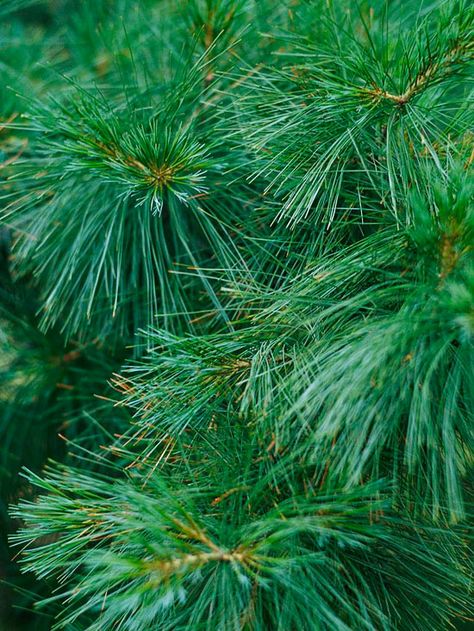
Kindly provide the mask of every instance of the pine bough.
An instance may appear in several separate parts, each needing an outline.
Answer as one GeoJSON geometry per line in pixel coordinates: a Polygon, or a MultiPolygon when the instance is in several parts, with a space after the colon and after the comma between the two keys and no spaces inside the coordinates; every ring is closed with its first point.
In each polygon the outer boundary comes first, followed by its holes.
{"type": "MultiPolygon", "coordinates": [[[[403,2],[190,0],[33,3],[46,25],[39,55],[49,63],[24,74],[1,129],[5,157],[1,217],[9,247],[4,286],[17,297],[0,310],[6,386],[0,402],[17,423],[31,416],[58,429],[71,449],[51,453],[56,461],[30,463],[13,497],[19,529],[11,538],[23,568],[48,586],[37,607],[55,617],[54,628],[71,630],[342,631],[441,631],[473,615],[470,599],[472,576],[470,506],[473,456],[474,212],[472,82],[474,51],[474,8],[468,2],[403,2]],[[18,347],[13,329],[32,341],[18,347]]],[[[23,2],[9,2],[2,21],[24,20],[23,2]]],[[[20,60],[11,56],[4,63],[20,67],[20,60]]]]}

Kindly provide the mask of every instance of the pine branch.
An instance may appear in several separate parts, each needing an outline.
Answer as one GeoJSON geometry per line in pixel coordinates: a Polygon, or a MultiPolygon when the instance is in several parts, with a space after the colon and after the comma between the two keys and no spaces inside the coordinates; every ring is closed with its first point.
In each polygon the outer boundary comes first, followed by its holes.
{"type": "Polygon", "coordinates": [[[36,622],[70,630],[184,631],[355,630],[432,631],[472,617],[471,506],[474,303],[471,69],[474,12],[466,1],[373,0],[370,4],[341,1],[143,0],[61,0],[28,5],[18,0],[0,8],[0,64],[6,97],[0,105],[0,434],[12,453],[0,453],[0,515],[18,554],[7,562],[6,537],[0,559],[23,592],[14,601],[22,608],[36,601],[40,616],[29,614],[15,626],[36,629],[36,622]],[[10,499],[17,504],[8,517],[2,508],[10,499]],[[44,466],[49,454],[63,463],[44,466]],[[26,572],[20,582],[15,562],[26,572]]]}
{"type": "MultiPolygon", "coordinates": [[[[390,607],[404,607],[404,598],[413,599],[444,619],[446,593],[452,595],[455,608],[457,582],[463,580],[449,560],[456,552],[456,541],[438,537],[439,550],[426,555],[426,547],[436,539],[434,531],[426,530],[426,537],[411,536],[409,522],[403,524],[404,536],[400,539],[400,520],[386,516],[373,522],[369,517],[376,506],[388,510],[385,504],[367,503],[367,499],[381,487],[374,485],[347,493],[310,498],[296,495],[256,519],[241,517],[245,523],[227,528],[226,539],[240,543],[230,549],[214,543],[209,532],[220,530],[217,516],[200,515],[199,522],[188,512],[196,513],[190,487],[184,496],[173,495],[155,476],[146,490],[139,490],[133,481],[112,483],[95,479],[93,495],[88,490],[90,483],[81,473],[64,471],[50,472],[49,481],[34,480],[50,494],[35,504],[22,504],[35,531],[36,545],[26,552],[29,564],[42,574],[57,573],[61,582],[73,580],[77,588],[64,591],[62,596],[73,603],[64,613],[61,627],[86,618],[91,629],[129,623],[137,610],[141,613],[134,623],[137,630],[170,623],[207,628],[231,628],[249,614],[252,627],[262,628],[254,616],[269,615],[268,624],[311,624],[315,614],[326,629],[335,624],[342,628],[360,627],[370,629],[385,623],[388,611],[374,592],[379,581],[390,580],[392,584],[390,607]],[[419,582],[416,586],[398,578],[397,567],[414,567],[419,582]],[[352,590],[360,591],[362,601],[359,607],[349,604],[352,590]],[[311,608],[297,606],[303,596],[311,608]],[[386,548],[391,550],[389,566],[386,557],[386,548]],[[99,611],[98,618],[90,618],[92,611],[99,611]],[[338,572],[343,558],[345,572],[338,572]],[[383,548],[386,562],[379,557],[383,548]]],[[[402,628],[425,629],[421,618],[406,610],[402,628]]],[[[30,541],[32,532],[28,531],[16,537],[18,543],[30,541]]],[[[200,503],[208,495],[195,489],[194,496],[200,503]]],[[[252,505],[262,490],[261,483],[253,494],[252,505]]]]}

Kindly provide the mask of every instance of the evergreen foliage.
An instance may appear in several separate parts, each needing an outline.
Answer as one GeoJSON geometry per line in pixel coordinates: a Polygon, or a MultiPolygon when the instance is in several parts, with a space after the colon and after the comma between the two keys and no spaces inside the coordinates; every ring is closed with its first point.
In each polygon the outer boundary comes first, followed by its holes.
{"type": "Polygon", "coordinates": [[[6,0],[0,4],[0,52],[2,99],[0,106],[0,516],[2,531],[0,566],[5,629],[251,631],[443,631],[472,621],[472,528],[474,276],[473,125],[474,7],[465,0],[82,0],[6,0]]]}

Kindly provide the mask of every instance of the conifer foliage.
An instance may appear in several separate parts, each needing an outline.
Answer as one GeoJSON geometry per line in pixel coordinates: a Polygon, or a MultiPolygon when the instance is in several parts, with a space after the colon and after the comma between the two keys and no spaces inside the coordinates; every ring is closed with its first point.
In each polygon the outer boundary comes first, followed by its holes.
{"type": "Polygon", "coordinates": [[[474,68],[474,6],[462,0],[8,0],[0,5],[1,102],[0,107],[0,497],[3,628],[147,631],[443,631],[472,621],[471,495],[474,454],[474,212],[472,79],[474,68]]]}

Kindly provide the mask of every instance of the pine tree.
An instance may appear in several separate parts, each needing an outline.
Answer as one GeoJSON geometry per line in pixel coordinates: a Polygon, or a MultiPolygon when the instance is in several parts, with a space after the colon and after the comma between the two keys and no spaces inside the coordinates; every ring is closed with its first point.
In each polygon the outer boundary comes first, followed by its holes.
{"type": "Polygon", "coordinates": [[[471,503],[473,462],[474,214],[472,74],[474,57],[474,6],[463,0],[5,0],[0,6],[0,56],[3,99],[0,105],[0,315],[1,561],[6,629],[249,631],[442,631],[472,619],[471,503]]]}

